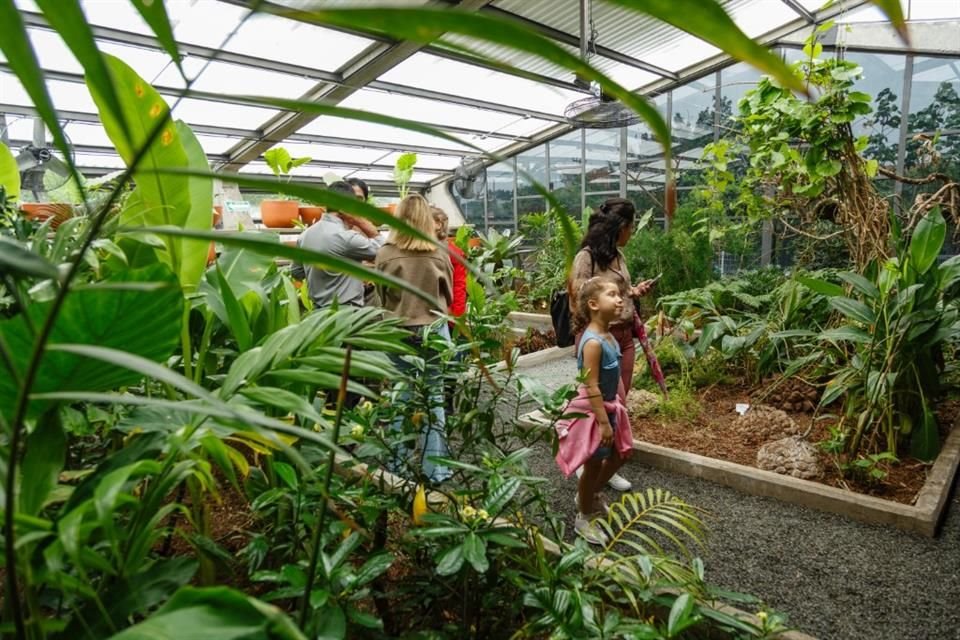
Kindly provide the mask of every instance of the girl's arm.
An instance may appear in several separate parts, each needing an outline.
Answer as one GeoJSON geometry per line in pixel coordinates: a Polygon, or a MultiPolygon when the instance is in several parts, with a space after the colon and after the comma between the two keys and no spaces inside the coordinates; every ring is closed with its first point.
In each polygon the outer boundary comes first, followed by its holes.
{"type": "Polygon", "coordinates": [[[583,346],[583,357],[584,367],[587,371],[586,384],[588,395],[592,410],[600,426],[601,446],[608,446],[612,445],[613,432],[603,401],[602,395],[599,385],[599,377],[601,365],[602,347],[596,339],[589,339],[583,346]]]}

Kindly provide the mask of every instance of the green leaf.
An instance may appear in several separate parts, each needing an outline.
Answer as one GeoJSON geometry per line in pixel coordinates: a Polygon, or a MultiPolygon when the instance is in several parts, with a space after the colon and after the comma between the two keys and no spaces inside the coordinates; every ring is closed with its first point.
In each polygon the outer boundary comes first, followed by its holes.
{"type": "Polygon", "coordinates": [[[260,386],[248,386],[240,389],[240,394],[263,405],[275,407],[287,412],[300,415],[317,424],[324,425],[328,422],[322,417],[306,398],[299,394],[280,388],[260,386]]]}
{"type": "Polygon", "coordinates": [[[852,101],[868,103],[872,102],[873,99],[871,95],[865,92],[857,91],[852,91],[847,94],[849,99],[852,101]]]}
{"type": "MultiPolygon", "coordinates": [[[[296,492],[299,486],[299,480],[295,470],[290,464],[282,462],[275,462],[273,466],[274,470],[287,487],[296,492]]],[[[294,586],[301,586],[306,580],[298,584],[288,578],[288,581],[294,586]]],[[[288,565],[283,569],[300,569],[292,565],[288,565]]]]}
{"type": "Polygon", "coordinates": [[[14,200],[19,198],[21,183],[20,174],[16,160],[6,145],[0,142],[0,184],[4,189],[8,198],[14,200]]]}
{"type": "Polygon", "coordinates": [[[831,307],[839,311],[848,318],[870,325],[875,324],[876,318],[873,310],[865,304],[857,300],[841,296],[832,298],[828,301],[831,307]]]}
{"type": "Polygon", "coordinates": [[[181,74],[185,78],[181,64],[181,60],[176,39],[166,10],[165,3],[154,0],[130,0],[134,5],[177,67],[181,74]]]}
{"type": "MultiPolygon", "coordinates": [[[[107,390],[138,382],[140,375],[104,362],[53,349],[58,344],[98,345],[126,351],[159,363],[169,357],[178,343],[182,316],[183,297],[172,274],[160,264],[152,268],[127,271],[124,280],[113,280],[76,289],[68,295],[53,326],[48,345],[31,391],[37,393],[70,390],[107,390]],[[118,287],[126,284],[154,286],[128,289],[118,287]]],[[[12,354],[13,365],[22,379],[34,346],[34,334],[23,315],[0,321],[0,332],[7,342],[12,354]]],[[[10,375],[2,375],[0,379],[0,411],[10,417],[18,391],[10,375]]],[[[36,303],[29,306],[27,313],[35,326],[40,326],[51,308],[52,303],[36,303]]],[[[44,403],[31,402],[30,415],[39,415],[44,403]]]]}
{"type": "Polygon", "coordinates": [[[682,593],[674,602],[669,613],[667,629],[668,635],[672,637],[679,633],[690,624],[690,620],[691,614],[695,605],[695,599],[688,593],[682,593]]]}
{"type": "Polygon", "coordinates": [[[922,416],[919,426],[913,431],[910,443],[911,455],[920,460],[933,461],[939,453],[940,447],[936,416],[929,408],[926,402],[924,402],[922,416]]]}
{"type": "Polygon", "coordinates": [[[341,607],[334,603],[328,601],[325,607],[315,614],[318,621],[318,626],[315,637],[316,640],[343,640],[346,636],[347,628],[345,615],[341,607]]]}
{"type": "Polygon", "coordinates": [[[842,169],[842,165],[840,161],[835,159],[825,159],[817,164],[816,168],[818,174],[824,177],[831,177],[837,175],[842,169]]]}
{"type": "Polygon", "coordinates": [[[471,565],[476,572],[482,574],[486,572],[489,567],[489,562],[486,556],[486,544],[484,540],[474,532],[469,532],[462,543],[463,556],[471,565]]]}
{"type": "Polygon", "coordinates": [[[436,570],[437,574],[445,576],[454,574],[458,572],[462,566],[465,560],[465,556],[464,545],[460,544],[446,550],[439,555],[437,559],[437,566],[436,570]]]}
{"type": "Polygon", "coordinates": [[[871,159],[866,161],[865,167],[865,171],[868,177],[873,178],[877,175],[879,167],[879,161],[875,159],[871,159]]]}
{"type": "Polygon", "coordinates": [[[858,291],[869,298],[875,299],[880,297],[880,291],[872,282],[860,274],[853,272],[841,272],[838,274],[841,279],[850,284],[858,291]]]}
{"type": "MultiPolygon", "coordinates": [[[[273,640],[307,640],[293,622],[279,609],[240,592],[224,587],[205,588],[183,587],[157,612],[142,622],[112,636],[111,640],[201,640],[214,638],[218,640],[248,640],[252,638],[269,638],[273,640]]],[[[343,638],[339,636],[318,636],[343,638]]]]}
{"type": "Polygon", "coordinates": [[[830,297],[844,296],[844,289],[839,285],[822,280],[799,275],[794,278],[808,288],[817,293],[830,297]]]}
{"type": "Polygon", "coordinates": [[[355,586],[360,587],[372,581],[384,573],[392,564],[394,560],[394,556],[387,552],[381,552],[373,555],[363,564],[357,572],[355,586]]]}
{"type": "Polygon", "coordinates": [[[717,321],[708,324],[704,326],[700,337],[697,342],[696,349],[697,355],[703,355],[724,332],[726,326],[721,322],[717,321]]]}
{"type": "Polygon", "coordinates": [[[832,342],[841,341],[846,341],[863,344],[869,343],[872,339],[871,335],[859,328],[850,326],[845,326],[824,331],[819,335],[819,339],[832,342]]]}
{"type": "MultiPolygon", "coordinates": [[[[184,226],[189,229],[212,230],[213,192],[213,183],[211,179],[196,175],[188,176],[190,208],[184,226]]],[[[182,239],[179,250],[182,259],[178,276],[185,293],[193,292],[203,275],[207,262],[209,243],[190,239],[182,239]]],[[[187,124],[178,120],[175,125],[187,157],[188,166],[199,172],[208,172],[210,168],[206,154],[193,132],[187,124]]]]}
{"type": "Polygon", "coordinates": [[[23,462],[19,504],[18,511],[33,516],[39,513],[46,498],[57,483],[58,475],[64,464],[66,453],[66,437],[61,425],[58,411],[54,409],[46,412],[41,416],[35,429],[27,438],[26,451],[23,462]]]}
{"type": "Polygon", "coordinates": [[[235,339],[240,352],[248,351],[253,345],[253,339],[249,321],[244,310],[238,301],[218,264],[214,267],[220,294],[227,317],[226,323],[235,339]]]}
{"type": "Polygon", "coordinates": [[[7,273],[15,276],[57,280],[59,276],[56,267],[40,255],[31,251],[18,241],[5,235],[0,235],[0,275],[7,273]]]}
{"type": "Polygon", "coordinates": [[[495,517],[503,510],[519,489],[521,485],[520,479],[515,477],[511,477],[491,491],[484,501],[484,509],[494,517],[495,517]]]}
{"type": "Polygon", "coordinates": [[[921,219],[916,228],[911,239],[909,248],[910,262],[919,274],[925,274],[934,263],[941,250],[946,234],[946,225],[938,207],[934,207],[921,219]]]}

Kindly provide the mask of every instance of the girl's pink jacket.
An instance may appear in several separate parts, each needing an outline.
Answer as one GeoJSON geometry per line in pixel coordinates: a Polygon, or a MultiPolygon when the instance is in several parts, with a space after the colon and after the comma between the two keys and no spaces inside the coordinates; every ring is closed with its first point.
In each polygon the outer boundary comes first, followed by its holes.
{"type": "MultiPolygon", "coordinates": [[[[564,475],[568,477],[586,462],[600,446],[600,429],[587,395],[586,385],[581,385],[578,395],[571,400],[565,409],[564,414],[584,414],[584,417],[558,421],[555,426],[559,439],[559,445],[556,461],[564,475]]],[[[633,451],[633,437],[626,408],[623,402],[623,385],[621,384],[616,400],[603,403],[607,412],[615,414],[616,422],[614,445],[622,458],[628,457],[633,451]]]]}

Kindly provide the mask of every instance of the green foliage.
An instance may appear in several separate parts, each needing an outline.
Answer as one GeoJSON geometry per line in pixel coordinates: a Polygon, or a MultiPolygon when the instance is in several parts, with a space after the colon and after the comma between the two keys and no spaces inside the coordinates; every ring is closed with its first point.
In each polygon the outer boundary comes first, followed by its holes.
{"type": "Polygon", "coordinates": [[[418,158],[416,153],[410,152],[399,154],[393,172],[394,180],[398,188],[400,198],[402,199],[407,196],[409,182],[412,178],[418,158]]]}
{"type": "Polygon", "coordinates": [[[7,146],[0,142],[0,187],[3,188],[7,198],[14,201],[19,198],[20,188],[20,173],[15,159],[7,146]]]}
{"type": "Polygon", "coordinates": [[[542,312],[548,308],[550,300],[555,292],[565,290],[568,272],[567,264],[566,241],[559,228],[558,216],[565,216],[569,221],[574,231],[573,240],[579,246],[589,213],[585,211],[578,223],[562,212],[529,213],[520,219],[520,230],[526,246],[534,248],[525,258],[525,268],[523,274],[525,286],[524,295],[526,308],[536,311],[542,312]]]}
{"type": "Polygon", "coordinates": [[[655,225],[639,231],[623,250],[630,273],[636,278],[652,278],[662,273],[663,277],[657,282],[655,292],[658,296],[703,286],[715,277],[713,266],[714,253],[707,235],[700,232],[695,208],[688,203],[678,208],[669,228],[665,230],[655,225]]]}
{"type": "Polygon", "coordinates": [[[939,450],[938,430],[931,403],[938,389],[937,356],[944,343],[956,339],[960,327],[956,302],[946,291],[960,279],[960,262],[954,257],[937,266],[936,261],[944,240],[945,223],[938,210],[934,208],[918,225],[908,244],[901,244],[897,257],[872,266],[865,274],[841,273],[841,278],[850,285],[847,290],[833,291],[817,279],[804,283],[828,293],[831,306],[839,315],[839,325],[818,334],[819,348],[810,355],[831,369],[831,378],[821,400],[821,407],[843,399],[844,431],[850,431],[844,442],[846,456],[852,460],[886,451],[896,457],[903,443],[909,441],[911,454],[926,461],[934,458],[939,450]]]}

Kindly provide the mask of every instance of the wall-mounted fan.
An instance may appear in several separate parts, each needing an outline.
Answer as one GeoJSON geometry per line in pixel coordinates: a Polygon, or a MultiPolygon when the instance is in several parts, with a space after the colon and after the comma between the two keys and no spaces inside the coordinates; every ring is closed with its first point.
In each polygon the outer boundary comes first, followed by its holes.
{"type": "Polygon", "coordinates": [[[453,191],[462,199],[474,199],[483,197],[486,189],[486,173],[485,166],[481,158],[475,157],[465,157],[459,166],[455,169],[453,183],[453,191]]]}
{"type": "MultiPolygon", "coordinates": [[[[70,169],[59,153],[46,138],[46,130],[41,119],[37,118],[33,122],[33,136],[30,142],[11,140],[8,144],[14,148],[19,147],[16,159],[21,177],[21,191],[31,193],[35,201],[47,200],[46,194],[62,187],[70,180],[70,169]]],[[[12,121],[4,131],[0,133],[0,139],[6,139],[14,123],[12,121]]]]}
{"type": "MultiPolygon", "coordinates": [[[[583,128],[614,128],[636,124],[640,119],[634,111],[611,96],[604,93],[599,85],[578,75],[573,82],[579,86],[590,91],[593,95],[574,101],[565,108],[564,115],[572,125],[583,128]]],[[[580,0],[580,53],[584,62],[588,62],[592,48],[594,53],[598,34],[594,26],[592,15],[592,0],[580,0]]]]}

